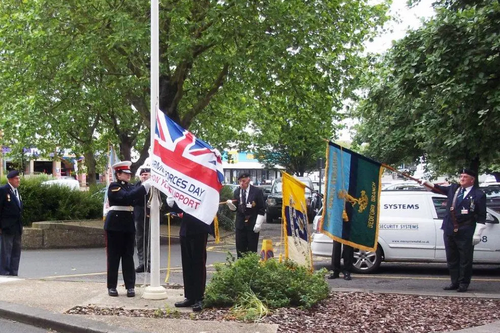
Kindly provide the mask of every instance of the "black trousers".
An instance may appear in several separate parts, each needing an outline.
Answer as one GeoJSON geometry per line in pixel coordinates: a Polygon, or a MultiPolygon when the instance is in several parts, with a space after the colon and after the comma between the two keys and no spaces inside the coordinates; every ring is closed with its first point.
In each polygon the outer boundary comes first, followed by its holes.
{"type": "Polygon", "coordinates": [[[182,263],[184,290],[185,298],[197,301],[202,300],[204,295],[206,282],[206,265],[207,253],[206,249],[208,236],[209,235],[204,233],[185,236],[180,236],[182,263]]]}
{"type": "Polygon", "coordinates": [[[341,272],[340,266],[341,253],[344,260],[344,271],[351,272],[353,264],[353,250],[352,246],[344,245],[340,242],[334,241],[333,244],[331,264],[333,272],[341,272]]]}
{"type": "Polygon", "coordinates": [[[15,231],[11,234],[2,233],[0,236],[0,275],[8,275],[17,276],[20,262],[21,252],[22,237],[20,231],[15,231]]]}
{"type": "Polygon", "coordinates": [[[237,257],[240,258],[244,252],[253,252],[257,253],[257,250],[259,238],[259,233],[255,233],[252,229],[247,229],[246,227],[242,229],[236,229],[236,233],[235,237],[236,243],[237,257]]]}
{"type": "Polygon", "coordinates": [[[459,229],[458,232],[451,235],[444,235],[444,242],[447,261],[447,264],[451,279],[451,283],[454,285],[461,285],[459,284],[469,285],[472,277],[472,268],[474,247],[472,244],[472,240],[474,232],[474,228],[469,228],[467,229],[459,229]]]}
{"type": "Polygon", "coordinates": [[[121,259],[123,279],[126,289],[130,289],[135,287],[135,279],[136,277],[133,257],[134,253],[135,233],[131,232],[110,231],[106,231],[107,268],[107,288],[116,288],[118,281],[118,272],[121,259]]]}
{"type": "Polygon", "coordinates": [[[136,242],[139,265],[145,265],[146,268],[150,268],[150,257],[151,253],[150,234],[150,218],[148,217],[144,218],[144,213],[136,215],[135,223],[136,229],[136,242]]]}

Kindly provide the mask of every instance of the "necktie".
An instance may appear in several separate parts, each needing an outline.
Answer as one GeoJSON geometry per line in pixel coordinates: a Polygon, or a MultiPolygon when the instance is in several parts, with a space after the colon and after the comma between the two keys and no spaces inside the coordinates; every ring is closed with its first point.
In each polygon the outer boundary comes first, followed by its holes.
{"type": "Polygon", "coordinates": [[[246,199],[246,191],[245,189],[241,189],[241,198],[240,211],[243,213],[245,213],[246,199]]]}
{"type": "Polygon", "coordinates": [[[18,200],[19,198],[17,189],[14,189],[14,195],[15,195],[18,200]]]}
{"type": "Polygon", "coordinates": [[[460,189],[460,190],[457,198],[460,199],[462,199],[464,196],[465,189],[463,188],[460,189]]]}

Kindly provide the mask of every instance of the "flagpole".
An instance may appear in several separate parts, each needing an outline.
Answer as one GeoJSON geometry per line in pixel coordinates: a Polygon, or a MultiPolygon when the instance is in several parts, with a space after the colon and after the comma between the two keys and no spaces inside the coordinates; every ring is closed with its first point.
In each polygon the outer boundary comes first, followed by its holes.
{"type": "MultiPolygon", "coordinates": [[[[151,243],[151,261],[150,286],[146,287],[143,296],[146,299],[163,299],[167,298],[166,289],[160,285],[160,261],[159,220],[160,196],[158,190],[153,187],[150,189],[151,197],[150,217],[151,235],[150,239],[151,243]]],[[[159,14],[159,0],[151,0],[151,55],[150,59],[151,65],[151,79],[150,104],[151,108],[150,125],[150,159],[152,154],[154,145],[154,138],[156,122],[156,111],[159,106],[159,14]]]]}

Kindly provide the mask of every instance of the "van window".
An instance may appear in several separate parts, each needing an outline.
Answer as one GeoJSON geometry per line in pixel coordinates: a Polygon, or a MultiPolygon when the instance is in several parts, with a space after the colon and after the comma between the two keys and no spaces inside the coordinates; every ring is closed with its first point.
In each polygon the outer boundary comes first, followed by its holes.
{"type": "Polygon", "coordinates": [[[442,219],[445,217],[446,213],[447,198],[438,197],[434,197],[432,198],[436,214],[438,219],[442,219]]]}

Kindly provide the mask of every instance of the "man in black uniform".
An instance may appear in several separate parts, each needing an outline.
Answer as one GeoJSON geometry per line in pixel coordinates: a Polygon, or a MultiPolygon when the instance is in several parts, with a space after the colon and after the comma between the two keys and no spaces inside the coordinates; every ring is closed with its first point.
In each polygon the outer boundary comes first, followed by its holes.
{"type": "Polygon", "coordinates": [[[8,275],[17,276],[19,267],[21,252],[21,238],[23,227],[21,216],[22,214],[22,204],[21,197],[18,192],[18,188],[20,184],[20,180],[19,171],[13,170],[8,173],[7,177],[8,183],[0,188],[0,275],[8,275]]]}
{"type": "Polygon", "coordinates": [[[443,220],[442,227],[448,268],[451,276],[451,284],[443,288],[446,290],[456,290],[459,292],[466,292],[471,281],[473,256],[474,246],[480,242],[482,233],[486,227],[485,223],[486,217],[486,197],[484,193],[475,186],[476,173],[469,169],[463,169],[460,175],[459,184],[452,184],[448,186],[435,185],[427,181],[419,181],[437,193],[443,193],[448,196],[447,207],[447,213],[443,220]]]}
{"type": "Polygon", "coordinates": [[[111,183],[108,189],[108,196],[110,207],[109,211],[106,217],[104,228],[106,237],[107,253],[107,284],[109,296],[118,296],[117,287],[119,263],[121,259],[122,267],[123,277],[128,297],[135,297],[135,274],[133,257],[135,240],[135,230],[133,210],[133,206],[137,200],[142,200],[149,190],[151,184],[150,180],[145,182],[139,187],[132,187],[128,185],[131,178],[130,161],[123,161],[115,164],[112,167],[115,172],[117,181],[111,183]]]}
{"type": "Polygon", "coordinates": [[[207,253],[206,249],[208,237],[208,234],[214,234],[213,223],[209,225],[182,211],[177,205],[172,197],[167,197],[166,201],[169,207],[171,207],[171,211],[182,214],[182,220],[180,230],[180,237],[182,264],[184,291],[185,300],[175,303],[175,307],[187,307],[192,306],[193,311],[198,312],[202,310],[202,303],[204,296],[206,281],[206,265],[207,253]]]}
{"type": "MultiPolygon", "coordinates": [[[[148,201],[149,195],[145,195],[143,200],[138,200],[136,205],[134,207],[134,215],[136,230],[136,240],[137,252],[139,263],[135,270],[137,273],[150,272],[150,242],[149,238],[150,232],[150,209],[148,206],[148,201]]],[[[140,173],[140,180],[136,185],[136,187],[140,187],[142,183],[150,178],[150,168],[141,168],[140,173]]]]}
{"type": "Polygon", "coordinates": [[[237,257],[240,258],[244,252],[257,252],[260,231],[265,218],[265,208],[264,197],[261,189],[250,185],[250,175],[243,171],[238,178],[240,186],[233,192],[234,200],[229,199],[226,203],[231,210],[236,211],[237,209],[235,226],[236,230],[236,243],[237,257]],[[238,207],[234,206],[233,202],[238,202],[238,207]]]}

